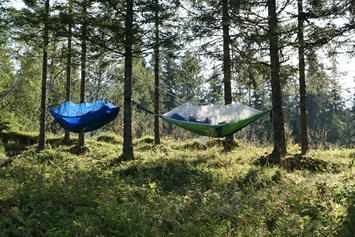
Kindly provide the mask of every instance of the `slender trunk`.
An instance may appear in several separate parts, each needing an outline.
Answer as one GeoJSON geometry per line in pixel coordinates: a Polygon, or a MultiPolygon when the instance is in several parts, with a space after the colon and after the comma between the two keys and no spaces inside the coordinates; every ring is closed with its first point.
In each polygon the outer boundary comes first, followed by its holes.
{"type": "MultiPolygon", "coordinates": [[[[66,76],[66,101],[69,101],[70,99],[71,87],[71,68],[72,48],[72,23],[70,22],[68,26],[68,34],[67,45],[68,49],[67,54],[66,76]]],[[[67,129],[65,132],[64,140],[64,144],[70,144],[70,133],[67,129]]],[[[69,16],[71,16],[72,12],[72,0],[69,0],[69,16]]]]}
{"type": "Polygon", "coordinates": [[[306,107],[307,109],[306,100],[306,92],[305,69],[305,60],[304,37],[304,31],[303,0],[298,0],[298,27],[299,61],[299,82],[300,104],[300,126],[301,146],[301,150],[302,154],[306,153],[308,149],[308,144],[307,123],[307,116],[306,107]]]}
{"type": "Polygon", "coordinates": [[[276,4],[275,0],[267,0],[268,11],[268,15],[269,19],[268,24],[269,30],[268,34],[270,46],[271,75],[272,97],[273,112],[274,140],[274,147],[273,154],[275,158],[273,162],[277,163],[281,163],[281,157],[285,156],[287,152],[286,146],[284,126],[284,118],[282,106],[282,97],[280,75],[280,66],[278,49],[278,38],[277,25],[276,4]]]}
{"type": "MultiPolygon", "coordinates": [[[[222,15],[223,35],[223,61],[224,83],[224,96],[225,104],[231,104],[232,102],[231,78],[231,69],[230,46],[230,37],[229,30],[230,18],[228,10],[229,6],[229,0],[223,0],[222,11],[223,17],[222,15]]],[[[236,146],[233,135],[232,135],[225,137],[225,142],[224,147],[225,151],[229,151],[231,150],[236,146]]]]}
{"type": "Polygon", "coordinates": [[[160,94],[159,93],[159,65],[160,61],[159,52],[159,6],[159,0],[155,0],[155,36],[154,57],[154,65],[155,85],[155,91],[154,95],[155,101],[154,99],[155,104],[154,109],[155,114],[154,121],[154,127],[155,143],[156,145],[160,144],[159,113],[160,94]]]}
{"type": "MultiPolygon", "coordinates": [[[[85,91],[86,71],[86,63],[87,45],[86,41],[87,33],[87,22],[86,24],[87,9],[85,5],[84,5],[83,9],[84,17],[84,22],[82,26],[82,32],[81,38],[82,36],[81,43],[81,77],[80,96],[80,103],[84,103],[85,101],[85,91]]],[[[85,144],[84,135],[85,135],[85,131],[83,131],[79,133],[79,137],[78,142],[79,151],[83,148],[85,144]]]]}
{"type": "Polygon", "coordinates": [[[132,56],[133,34],[133,0],[127,0],[126,2],[127,6],[125,24],[125,33],[126,37],[125,40],[125,70],[124,101],[124,139],[122,160],[132,160],[134,159],[132,139],[132,111],[131,107],[132,85],[132,56]]]}
{"type": "MultiPolygon", "coordinates": [[[[172,74],[172,60],[170,55],[168,54],[166,57],[166,72],[167,70],[166,78],[166,82],[165,82],[171,89],[171,83],[169,83],[172,79],[173,75],[172,74]]],[[[168,111],[174,108],[175,104],[175,97],[173,96],[174,92],[170,89],[167,94],[169,98],[169,99],[166,105],[166,108],[168,111]]],[[[168,123],[168,134],[171,135],[174,128],[172,123],[168,123]]]]}
{"type": "Polygon", "coordinates": [[[45,130],[46,108],[46,91],[47,77],[48,57],[47,50],[49,43],[49,9],[50,5],[49,4],[49,0],[46,0],[45,5],[45,14],[44,22],[43,49],[43,55],[42,76],[42,87],[41,104],[40,125],[40,130],[38,148],[39,151],[45,149],[45,130]]]}

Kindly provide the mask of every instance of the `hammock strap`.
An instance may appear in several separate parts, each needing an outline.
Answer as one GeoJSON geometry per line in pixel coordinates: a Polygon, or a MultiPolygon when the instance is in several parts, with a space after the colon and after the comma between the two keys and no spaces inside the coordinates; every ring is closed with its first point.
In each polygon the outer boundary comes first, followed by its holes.
{"type": "Polygon", "coordinates": [[[272,108],[269,110],[270,114],[270,121],[273,122],[273,110],[279,108],[283,107],[281,105],[277,105],[279,106],[276,106],[272,108]]]}
{"type": "Polygon", "coordinates": [[[130,101],[135,105],[137,109],[143,110],[145,112],[153,115],[157,115],[159,116],[161,115],[157,114],[150,110],[144,107],[132,100],[130,101]]]}

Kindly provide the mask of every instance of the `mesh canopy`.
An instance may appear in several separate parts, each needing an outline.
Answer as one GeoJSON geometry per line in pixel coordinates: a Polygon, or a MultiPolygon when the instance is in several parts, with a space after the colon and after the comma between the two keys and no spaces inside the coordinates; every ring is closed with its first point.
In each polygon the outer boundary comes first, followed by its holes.
{"type": "Polygon", "coordinates": [[[92,103],[86,103],[76,104],[70,101],[68,101],[53,109],[50,112],[58,123],[65,129],[69,131],[77,133],[84,132],[92,131],[100,128],[113,120],[118,116],[119,108],[109,103],[104,100],[99,100],[92,103]]]}
{"type": "Polygon", "coordinates": [[[227,136],[234,133],[250,123],[264,115],[266,112],[255,109],[239,103],[234,103],[227,105],[214,105],[196,106],[189,103],[186,103],[162,115],[163,119],[176,125],[184,128],[200,135],[218,137],[227,136]]]}

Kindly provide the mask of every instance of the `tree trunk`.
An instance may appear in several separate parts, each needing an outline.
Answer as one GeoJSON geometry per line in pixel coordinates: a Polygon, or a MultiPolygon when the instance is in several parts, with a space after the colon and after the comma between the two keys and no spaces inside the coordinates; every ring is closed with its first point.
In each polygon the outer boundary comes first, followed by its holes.
{"type": "Polygon", "coordinates": [[[40,132],[39,137],[38,150],[40,151],[45,149],[45,131],[46,109],[46,91],[47,77],[48,57],[47,50],[49,43],[49,9],[50,5],[49,4],[49,0],[46,0],[45,5],[45,15],[44,22],[43,49],[43,55],[42,76],[42,87],[41,104],[40,125],[40,132]]]}
{"type": "Polygon", "coordinates": [[[161,144],[160,143],[159,114],[159,105],[160,101],[159,88],[159,66],[160,60],[159,53],[159,0],[155,0],[155,36],[154,57],[154,68],[155,84],[155,88],[154,99],[155,97],[154,103],[155,101],[154,107],[154,111],[155,115],[154,120],[154,125],[155,145],[161,144]]]}
{"type": "Polygon", "coordinates": [[[304,25],[303,4],[303,0],[298,0],[298,36],[299,58],[299,82],[300,104],[300,128],[301,146],[301,150],[302,154],[306,154],[308,147],[307,121],[306,102],[306,92],[305,69],[305,60],[304,37],[304,25]]]}
{"type": "Polygon", "coordinates": [[[132,111],[131,107],[132,83],[132,56],[133,34],[133,0],[127,0],[126,3],[127,5],[125,21],[125,71],[124,97],[124,139],[122,160],[132,160],[134,159],[132,139],[132,111]]]}
{"type": "MultiPolygon", "coordinates": [[[[81,77],[80,96],[80,103],[84,103],[85,101],[85,91],[86,71],[86,63],[87,45],[86,41],[87,33],[87,25],[86,21],[87,13],[86,3],[84,3],[83,10],[84,18],[84,22],[82,26],[82,32],[81,38],[82,36],[81,43],[81,77]]],[[[79,152],[82,150],[85,144],[85,138],[84,140],[85,131],[83,131],[79,133],[78,145],[79,151],[79,152]]]]}
{"type": "MultiPolygon", "coordinates": [[[[223,17],[222,15],[223,35],[223,61],[224,83],[224,96],[225,104],[231,104],[232,102],[231,78],[231,69],[230,46],[230,36],[229,32],[230,18],[228,10],[229,6],[229,1],[227,0],[223,0],[222,11],[223,17]]],[[[230,151],[236,146],[233,135],[232,135],[225,137],[224,150],[226,151],[230,151]]]]}
{"type": "MultiPolygon", "coordinates": [[[[71,68],[72,48],[72,23],[70,22],[68,26],[68,34],[67,45],[68,49],[67,54],[66,76],[66,101],[68,101],[70,100],[71,88],[71,68]]],[[[70,133],[67,129],[65,132],[64,140],[64,144],[70,144],[70,133]]],[[[69,16],[71,16],[72,12],[72,0],[69,0],[69,16]]]]}
{"type": "MultiPolygon", "coordinates": [[[[167,94],[165,94],[166,97],[167,95],[169,99],[166,101],[165,102],[165,108],[169,111],[174,108],[175,104],[175,98],[174,93],[171,89],[171,85],[170,81],[172,80],[173,75],[172,71],[173,71],[172,63],[172,59],[170,54],[168,53],[166,56],[166,79],[165,83],[170,87],[170,89],[167,94]]],[[[168,134],[171,135],[174,128],[174,126],[172,123],[168,123],[168,134]]]]}
{"type": "Polygon", "coordinates": [[[273,162],[277,163],[281,163],[281,157],[285,156],[287,152],[286,146],[284,126],[284,118],[282,106],[282,97],[280,75],[280,66],[278,49],[278,39],[277,24],[276,5],[275,0],[267,0],[268,12],[269,21],[268,22],[269,31],[268,34],[270,46],[271,76],[272,95],[273,115],[274,137],[274,147],[273,154],[275,158],[273,162]]]}

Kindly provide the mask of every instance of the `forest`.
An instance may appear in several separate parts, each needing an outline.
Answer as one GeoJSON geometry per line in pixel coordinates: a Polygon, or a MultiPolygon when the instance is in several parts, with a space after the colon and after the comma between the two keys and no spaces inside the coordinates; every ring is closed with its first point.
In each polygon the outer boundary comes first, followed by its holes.
{"type": "Polygon", "coordinates": [[[344,61],[355,57],[355,0],[171,0],[2,0],[0,4],[0,214],[0,236],[353,236],[355,221],[354,165],[355,149],[355,93],[353,71],[346,72],[344,61]],[[234,133],[218,138],[201,136],[165,121],[160,116],[188,102],[195,105],[228,105],[236,102],[264,112],[263,116],[234,133]],[[96,130],[74,133],[64,129],[49,111],[69,101],[77,104],[103,100],[120,108],[117,118],[96,130]]]}
{"type": "MultiPolygon", "coordinates": [[[[287,143],[299,143],[307,138],[310,148],[338,146],[352,148],[355,134],[351,129],[355,123],[353,118],[354,100],[348,89],[343,87],[340,78],[350,81],[355,80],[342,74],[342,64],[338,63],[339,57],[351,57],[353,53],[354,1],[279,1],[275,7],[275,22],[268,21],[270,13],[264,11],[270,7],[267,1],[227,1],[222,3],[211,1],[194,2],[184,1],[162,2],[136,1],[130,12],[125,1],[44,1],[2,2],[1,15],[1,117],[9,118],[25,131],[41,131],[41,135],[48,133],[64,133],[62,129],[46,111],[70,100],[77,103],[104,99],[121,108],[119,118],[98,132],[110,131],[123,136],[129,140],[147,135],[155,135],[157,140],[161,137],[171,136],[177,139],[187,139],[195,136],[163,122],[142,110],[137,109],[129,101],[126,105],[124,98],[129,98],[143,107],[160,115],[186,102],[198,105],[211,104],[226,104],[236,101],[260,110],[266,111],[282,104],[282,108],[273,112],[278,122],[281,111],[284,124],[274,129],[283,131],[287,143]],[[128,14],[132,14],[131,25],[127,26],[128,14]],[[127,59],[129,47],[132,59],[127,59]],[[272,53],[271,42],[276,42],[272,53]],[[282,97],[278,103],[272,99],[282,97]],[[276,57],[276,61],[271,61],[271,56],[276,57]]],[[[236,134],[238,138],[258,143],[273,143],[273,125],[267,118],[236,134]]],[[[39,145],[43,148],[43,138],[39,145]]]]}

